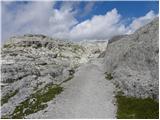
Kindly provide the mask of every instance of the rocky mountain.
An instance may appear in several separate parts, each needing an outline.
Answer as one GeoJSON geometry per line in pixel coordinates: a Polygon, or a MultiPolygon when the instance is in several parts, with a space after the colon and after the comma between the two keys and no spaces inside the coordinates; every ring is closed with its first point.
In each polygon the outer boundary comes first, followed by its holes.
{"type": "Polygon", "coordinates": [[[55,88],[55,85],[58,85],[57,89],[61,90],[60,84],[72,78],[74,73],[79,65],[88,61],[93,58],[97,57],[106,47],[107,43],[86,43],[84,42],[80,44],[67,41],[57,40],[48,37],[43,35],[34,35],[28,34],[28,35],[13,37],[8,40],[3,46],[1,51],[2,61],[1,72],[2,70],[1,88],[1,92],[2,98],[1,103],[2,107],[1,110],[2,118],[23,118],[25,116],[38,111],[47,106],[47,103],[50,99],[40,102],[38,96],[42,96],[47,94],[49,90],[55,90],[51,88],[55,88]],[[33,104],[31,106],[38,104],[39,107],[34,108],[29,108],[29,104],[33,104]],[[41,93],[41,95],[38,94],[41,93]]]}
{"type": "Polygon", "coordinates": [[[134,34],[125,36],[117,37],[119,38],[115,40],[115,38],[108,44],[105,55],[105,62],[106,74],[113,77],[113,81],[117,88],[124,92],[125,95],[130,96],[145,98],[149,97],[158,100],[159,92],[159,71],[158,67],[159,53],[159,40],[158,36],[159,32],[159,25],[158,18],[156,18],[150,23],[136,31],[134,34]]]}
{"type": "Polygon", "coordinates": [[[124,93],[124,95],[145,98],[149,97],[158,100],[159,92],[159,73],[158,66],[159,54],[158,37],[159,31],[158,27],[159,23],[157,17],[155,20],[138,30],[133,34],[116,36],[107,42],[108,41],[98,41],[90,42],[86,41],[80,42],[75,42],[59,40],[42,35],[35,35],[29,34],[21,36],[12,37],[5,43],[1,49],[1,56],[2,60],[1,71],[1,118],[54,118],[57,114],[57,118],[63,115],[63,118],[72,117],[79,117],[91,115],[90,117],[98,116],[98,118],[110,116],[115,117],[116,107],[114,103],[114,88],[113,83],[115,84],[116,90],[124,93]],[[62,92],[64,91],[57,99],[56,104],[53,99],[56,95],[62,92]],[[105,75],[112,80],[108,82],[105,78],[105,75]],[[55,110],[59,110],[59,113],[51,113],[55,110]],[[71,104],[71,106],[63,108],[63,105],[67,106],[71,104]],[[66,83],[66,88],[61,87],[66,83]],[[95,112],[90,111],[93,107],[95,112]],[[77,99],[78,95],[82,97],[77,99]],[[73,77],[73,81],[67,82],[72,79],[73,77]],[[55,105],[58,108],[54,109],[55,105]],[[85,107],[89,107],[86,110],[85,107]],[[67,116],[68,114],[73,116],[67,116]]]}

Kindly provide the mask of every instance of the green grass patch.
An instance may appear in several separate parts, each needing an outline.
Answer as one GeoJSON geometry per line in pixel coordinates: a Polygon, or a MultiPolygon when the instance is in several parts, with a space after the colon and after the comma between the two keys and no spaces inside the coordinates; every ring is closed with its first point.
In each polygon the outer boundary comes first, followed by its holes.
{"type": "Polygon", "coordinates": [[[116,95],[118,108],[117,113],[117,118],[120,119],[158,119],[159,117],[159,103],[150,98],[143,99],[139,98],[131,97],[127,97],[122,95],[118,95],[117,96],[116,95]]]}
{"type": "Polygon", "coordinates": [[[11,92],[6,94],[6,95],[1,98],[1,105],[2,105],[8,102],[9,99],[14,96],[18,93],[18,90],[14,90],[16,91],[11,91],[11,92]]]}
{"type": "Polygon", "coordinates": [[[10,44],[4,44],[4,46],[2,47],[7,48],[11,48],[13,46],[10,44]]]}
{"type": "Polygon", "coordinates": [[[113,78],[113,77],[111,73],[107,73],[107,71],[105,74],[105,78],[108,80],[112,80],[113,78]]]}
{"type": "MultiPolygon", "coordinates": [[[[51,84],[53,85],[48,85],[43,88],[44,89],[39,90],[32,94],[29,98],[22,102],[15,108],[14,112],[10,115],[8,115],[8,118],[19,119],[21,119],[30,114],[35,113],[41,110],[42,110],[48,106],[47,103],[49,101],[53,99],[56,95],[61,93],[63,90],[63,88],[59,85],[55,85],[51,84]]],[[[6,118],[6,116],[2,116],[2,118],[6,118]]]]}

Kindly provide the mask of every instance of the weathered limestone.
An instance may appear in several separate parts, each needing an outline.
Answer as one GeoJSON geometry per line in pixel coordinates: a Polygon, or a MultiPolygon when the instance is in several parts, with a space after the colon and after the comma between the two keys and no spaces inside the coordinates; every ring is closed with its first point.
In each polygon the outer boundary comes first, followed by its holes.
{"type": "Polygon", "coordinates": [[[154,99],[158,99],[159,91],[158,83],[159,83],[158,61],[159,55],[158,39],[159,29],[158,24],[159,26],[158,18],[152,21],[152,22],[136,31],[135,33],[131,35],[125,36],[119,39],[109,43],[106,52],[105,56],[106,70],[107,73],[111,73],[114,79],[115,80],[113,80],[117,87],[119,87],[124,93],[126,95],[145,98],[150,97],[154,99]]]}
{"type": "MultiPolygon", "coordinates": [[[[64,81],[70,77],[70,71],[74,71],[81,63],[85,63],[89,60],[91,56],[95,57],[98,55],[90,50],[95,51],[98,49],[99,54],[102,52],[101,47],[99,50],[97,47],[87,48],[83,47],[85,46],[78,43],[74,43],[69,41],[55,40],[46,36],[42,35],[26,35],[20,36],[10,38],[4,45],[2,49],[2,77],[1,81],[2,91],[2,98],[8,99],[2,106],[1,112],[2,116],[11,114],[14,110],[16,106],[18,106],[21,102],[25,100],[38,90],[43,88],[49,84],[58,84],[64,81]]],[[[105,45],[101,44],[105,47],[105,45]]]]}

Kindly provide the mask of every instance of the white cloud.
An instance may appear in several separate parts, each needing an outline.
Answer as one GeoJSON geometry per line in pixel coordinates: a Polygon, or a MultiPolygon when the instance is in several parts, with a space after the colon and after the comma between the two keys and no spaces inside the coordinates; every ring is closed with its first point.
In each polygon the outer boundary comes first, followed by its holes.
{"type": "Polygon", "coordinates": [[[4,38],[8,37],[8,35],[14,35],[27,33],[42,32],[46,30],[46,27],[48,27],[48,20],[52,10],[53,2],[30,2],[26,4],[22,3],[14,8],[13,7],[14,2],[2,2],[2,33],[4,36],[4,38]],[[12,7],[12,8],[9,7],[13,6],[12,7]],[[42,6],[43,4],[43,8],[42,6]],[[12,10],[13,9],[15,10],[12,10]]]}
{"type": "Polygon", "coordinates": [[[87,20],[79,24],[72,29],[70,33],[71,34],[71,38],[78,40],[83,40],[85,39],[90,40],[94,40],[94,39],[98,40],[109,39],[114,36],[117,35],[126,34],[130,34],[132,33],[141,27],[150,22],[156,17],[158,16],[152,10],[148,12],[145,16],[142,16],[138,18],[136,18],[127,26],[124,25],[121,18],[123,17],[118,13],[119,12],[115,9],[111,9],[113,10],[107,12],[105,15],[102,15],[94,16],[91,20],[87,20]]]}
{"type": "Polygon", "coordinates": [[[150,10],[152,11],[150,11],[144,16],[137,18],[135,18],[129,26],[128,29],[128,34],[132,33],[136,30],[148,23],[152,21],[156,16],[159,16],[155,14],[154,11],[150,10]]]}
{"type": "Polygon", "coordinates": [[[94,16],[91,20],[87,20],[79,24],[72,29],[70,33],[72,38],[75,39],[81,40],[86,39],[108,39],[113,36],[115,35],[122,34],[126,32],[125,26],[122,24],[121,23],[121,17],[118,13],[116,9],[114,9],[108,12],[104,15],[100,15],[94,16]]]}
{"type": "Polygon", "coordinates": [[[64,8],[59,10],[55,9],[53,9],[54,2],[30,2],[26,4],[22,4],[18,6],[17,5],[14,11],[13,11],[10,9],[8,9],[9,5],[13,5],[15,3],[9,2],[3,2],[2,7],[3,5],[2,14],[2,27],[3,31],[2,32],[3,36],[1,36],[5,39],[9,37],[8,36],[25,34],[28,33],[35,33],[35,34],[39,33],[48,35],[52,36],[52,35],[57,37],[60,36],[60,38],[65,37],[67,37],[67,34],[73,25],[77,24],[77,20],[73,17],[74,13],[71,9],[64,9],[64,8]]]}
{"type": "MultiPolygon", "coordinates": [[[[74,4],[74,2],[73,2],[69,4],[66,2],[63,3],[60,9],[53,9],[54,3],[55,2],[31,2],[19,4],[18,5],[13,2],[2,2],[2,36],[3,40],[10,37],[14,35],[20,35],[28,33],[39,34],[43,34],[59,38],[63,38],[75,40],[95,40],[110,39],[112,36],[122,34],[131,33],[140,27],[149,22],[156,16],[154,12],[152,11],[149,12],[144,16],[134,19],[132,23],[128,26],[125,26],[122,21],[123,21],[123,16],[122,16],[118,13],[117,9],[113,9],[110,11],[106,12],[106,14],[102,15],[96,15],[91,18],[80,23],[78,21],[75,17],[76,14],[77,16],[77,10],[73,9],[79,5],[79,3],[74,4]],[[13,5],[14,3],[14,7],[13,9],[13,5]]],[[[86,5],[86,9],[88,9],[92,8],[94,4],[89,3],[91,4],[86,5]]]]}
{"type": "Polygon", "coordinates": [[[80,17],[81,17],[85,16],[91,12],[93,8],[96,3],[95,1],[89,1],[84,7],[84,8],[83,12],[80,13],[80,17]]]}
{"type": "Polygon", "coordinates": [[[54,14],[50,17],[49,22],[52,27],[51,26],[51,30],[53,33],[62,32],[69,32],[69,31],[72,27],[73,26],[79,22],[73,17],[73,16],[72,12],[71,12],[67,10],[63,11],[59,10],[54,10],[53,13],[54,14]]]}

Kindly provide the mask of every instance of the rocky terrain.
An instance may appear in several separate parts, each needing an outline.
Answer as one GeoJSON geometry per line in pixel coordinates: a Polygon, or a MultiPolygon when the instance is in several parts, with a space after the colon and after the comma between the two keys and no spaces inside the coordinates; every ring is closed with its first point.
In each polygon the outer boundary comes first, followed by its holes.
{"type": "Polygon", "coordinates": [[[158,27],[159,23],[157,17],[154,21],[141,28],[131,35],[124,35],[116,36],[107,42],[102,41],[88,42],[74,42],[54,39],[43,35],[33,35],[29,34],[22,36],[11,37],[3,46],[1,50],[2,61],[1,70],[1,114],[2,118],[115,118],[116,116],[115,91],[123,92],[127,96],[132,96],[140,98],[145,98],[149,97],[158,100],[159,92],[158,94],[159,89],[158,80],[159,80],[158,65],[159,54],[158,37],[159,32],[158,27]]]}
{"type": "MultiPolygon", "coordinates": [[[[31,108],[26,107],[22,107],[23,110],[21,114],[15,111],[24,103],[29,104],[37,97],[31,97],[38,93],[37,92],[48,90],[50,87],[50,85],[58,85],[72,78],[74,73],[76,69],[80,64],[85,63],[91,59],[98,56],[106,47],[107,43],[99,43],[95,44],[91,43],[84,43],[84,42],[80,44],[67,41],[59,40],[55,40],[46,36],[42,35],[32,35],[28,34],[23,36],[13,37],[8,40],[4,45],[1,51],[2,60],[2,64],[1,68],[2,74],[1,84],[2,98],[1,105],[2,103],[1,113],[3,118],[13,118],[19,117],[18,115],[24,116],[30,114],[30,112],[36,112],[34,111],[30,111],[31,108]]],[[[38,108],[34,108],[38,110],[45,106],[41,106],[38,108]]]]}
{"type": "Polygon", "coordinates": [[[26,118],[31,119],[42,119],[54,118],[58,119],[59,118],[64,119],[69,118],[67,119],[80,118],[116,118],[116,110],[117,108],[115,104],[116,100],[114,96],[114,92],[115,88],[112,82],[109,82],[111,81],[105,79],[104,72],[104,64],[103,57],[99,59],[91,60],[91,61],[87,63],[80,66],[75,74],[73,79],[69,81],[64,83],[62,86],[65,90],[60,94],[52,101],[50,101],[47,108],[38,112],[26,116],[26,118]]]}
{"type": "Polygon", "coordinates": [[[158,100],[159,96],[159,72],[158,68],[159,52],[159,35],[159,25],[158,18],[157,18],[152,21],[152,22],[136,31],[134,34],[125,36],[115,37],[112,42],[112,40],[110,41],[106,50],[105,59],[106,70],[106,74],[113,77],[113,81],[117,88],[124,92],[124,94],[128,96],[132,96],[141,98],[145,98],[149,97],[158,100]]]}

